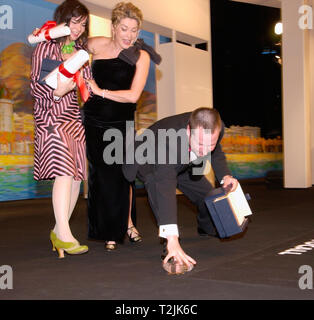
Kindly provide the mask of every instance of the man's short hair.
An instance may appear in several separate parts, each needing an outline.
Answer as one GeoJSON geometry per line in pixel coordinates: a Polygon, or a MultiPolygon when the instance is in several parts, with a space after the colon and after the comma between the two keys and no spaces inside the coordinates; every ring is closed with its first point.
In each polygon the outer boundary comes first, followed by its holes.
{"type": "Polygon", "coordinates": [[[222,123],[219,112],[215,109],[214,108],[200,107],[192,112],[192,113],[189,120],[189,124],[191,129],[196,129],[197,127],[201,127],[204,129],[209,129],[213,131],[217,129],[221,130],[222,123]]]}

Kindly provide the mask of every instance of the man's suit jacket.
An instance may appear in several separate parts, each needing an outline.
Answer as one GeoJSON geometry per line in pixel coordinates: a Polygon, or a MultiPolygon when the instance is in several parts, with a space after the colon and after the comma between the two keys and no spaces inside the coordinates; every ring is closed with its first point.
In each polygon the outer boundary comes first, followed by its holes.
{"type": "MultiPolygon", "coordinates": [[[[189,143],[186,131],[191,112],[189,112],[164,118],[158,121],[148,128],[153,132],[155,139],[155,143],[153,147],[150,143],[150,147],[155,148],[155,154],[149,158],[155,163],[138,164],[135,160],[135,164],[124,164],[122,168],[124,174],[127,180],[131,182],[134,181],[137,176],[143,180],[147,175],[152,174],[163,176],[169,179],[170,177],[174,178],[194,165],[186,159],[189,157],[189,143]],[[180,138],[177,144],[171,144],[168,138],[165,143],[160,143],[160,133],[162,129],[167,130],[171,129],[183,133],[182,146],[185,149],[183,153],[181,149],[180,138]],[[158,163],[158,157],[161,153],[166,154],[167,162],[162,164],[158,163]],[[177,155],[175,163],[169,163],[169,155],[176,155],[177,155]]],[[[202,158],[199,158],[193,162],[199,163],[208,157],[217,178],[219,182],[225,175],[231,174],[227,164],[224,152],[222,150],[220,143],[224,133],[224,123],[223,125],[215,149],[209,154],[202,158]]],[[[144,143],[141,141],[137,141],[133,144],[136,151],[144,143]]]]}
{"type": "MultiPolygon", "coordinates": [[[[151,163],[141,164],[137,163],[133,164],[124,164],[122,169],[127,180],[132,181],[137,177],[144,182],[148,197],[158,225],[177,224],[177,212],[176,189],[177,187],[182,190],[185,195],[198,206],[198,224],[205,230],[210,233],[212,229],[208,226],[211,224],[208,212],[204,204],[204,198],[212,187],[206,178],[202,175],[195,176],[191,174],[191,169],[193,169],[194,163],[189,163],[189,143],[186,131],[189,119],[191,113],[184,113],[162,119],[149,127],[149,133],[155,138],[153,143],[146,143],[146,147],[151,150],[155,148],[156,153],[150,157],[151,163]],[[159,143],[162,139],[160,133],[163,130],[170,130],[178,132],[181,130],[183,143],[182,145],[185,152],[181,152],[181,144],[170,143],[170,141],[159,143]],[[177,155],[177,162],[173,163],[167,162],[163,164],[156,162],[160,153],[164,153],[165,150],[167,155],[177,155]]],[[[224,127],[222,127],[215,149],[203,159],[210,157],[211,164],[216,176],[219,181],[226,175],[230,173],[227,165],[225,156],[221,148],[220,142],[223,136],[224,127]]],[[[134,149],[141,148],[145,143],[138,141],[134,144],[134,149]]],[[[140,161],[144,159],[137,159],[140,161]]]]}

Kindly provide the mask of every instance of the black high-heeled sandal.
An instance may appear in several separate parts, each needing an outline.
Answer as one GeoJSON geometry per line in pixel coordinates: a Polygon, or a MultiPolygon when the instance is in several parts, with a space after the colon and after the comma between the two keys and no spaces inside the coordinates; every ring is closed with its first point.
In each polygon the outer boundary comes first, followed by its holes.
{"type": "Polygon", "coordinates": [[[127,229],[127,235],[128,237],[130,242],[136,243],[137,242],[141,242],[142,240],[142,238],[138,231],[136,230],[134,226],[132,226],[127,229]],[[133,237],[131,236],[136,235],[133,237]],[[129,232],[130,230],[130,234],[129,232]]]}

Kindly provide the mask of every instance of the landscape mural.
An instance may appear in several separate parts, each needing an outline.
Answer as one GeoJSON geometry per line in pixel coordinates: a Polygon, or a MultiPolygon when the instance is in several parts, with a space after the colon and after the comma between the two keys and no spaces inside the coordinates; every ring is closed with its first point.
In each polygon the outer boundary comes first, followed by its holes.
{"type": "MultiPolygon", "coordinates": [[[[33,102],[29,88],[30,84],[31,56],[35,47],[28,44],[26,39],[35,27],[39,27],[52,18],[56,5],[40,0],[7,0],[0,3],[1,10],[0,17],[0,201],[5,201],[43,197],[50,197],[52,181],[34,181],[33,176],[33,157],[34,143],[33,102]]],[[[282,170],[282,141],[280,137],[266,140],[260,137],[258,128],[234,126],[226,129],[226,134],[222,144],[227,155],[227,159],[234,176],[240,179],[263,177],[269,170],[282,170]]],[[[137,129],[144,129],[157,120],[155,86],[156,82],[154,65],[151,64],[149,77],[143,93],[138,103],[135,119],[137,129]]],[[[154,42],[154,35],[142,30],[140,36],[147,43],[153,46],[154,42]]],[[[170,39],[163,39],[164,43],[170,39]]]]}

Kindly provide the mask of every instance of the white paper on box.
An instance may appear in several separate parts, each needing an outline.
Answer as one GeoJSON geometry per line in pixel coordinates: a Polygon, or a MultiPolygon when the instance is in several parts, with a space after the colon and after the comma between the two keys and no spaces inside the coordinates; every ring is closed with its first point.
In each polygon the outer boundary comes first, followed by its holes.
{"type": "MultiPolygon", "coordinates": [[[[64,24],[61,24],[57,26],[50,29],[49,30],[49,35],[51,39],[54,39],[70,35],[71,31],[69,27],[64,24]]],[[[44,30],[37,36],[31,34],[28,36],[28,40],[30,44],[38,43],[43,41],[47,41],[47,39],[45,37],[45,30],[44,30]]]]}
{"type": "Polygon", "coordinates": [[[241,225],[247,215],[252,215],[252,212],[247,201],[242,189],[240,185],[240,183],[238,183],[238,185],[235,191],[229,193],[228,196],[229,203],[237,217],[238,222],[239,220],[239,225],[241,225]]]}
{"type": "MultiPolygon", "coordinates": [[[[80,50],[76,52],[76,53],[63,63],[64,67],[69,73],[74,74],[89,60],[89,54],[84,50],[80,50]]],[[[61,82],[65,82],[68,78],[61,73],[60,73],[59,68],[58,66],[56,69],[55,69],[51,72],[43,79],[46,83],[48,85],[54,89],[58,88],[57,87],[57,74],[61,74],[60,75],[60,78],[61,82]]]]}
{"type": "Polygon", "coordinates": [[[234,191],[230,192],[226,195],[219,197],[214,200],[214,202],[219,201],[223,199],[227,199],[232,210],[239,225],[241,225],[244,220],[246,216],[252,215],[252,212],[239,182],[238,183],[237,187],[234,191]]]}

